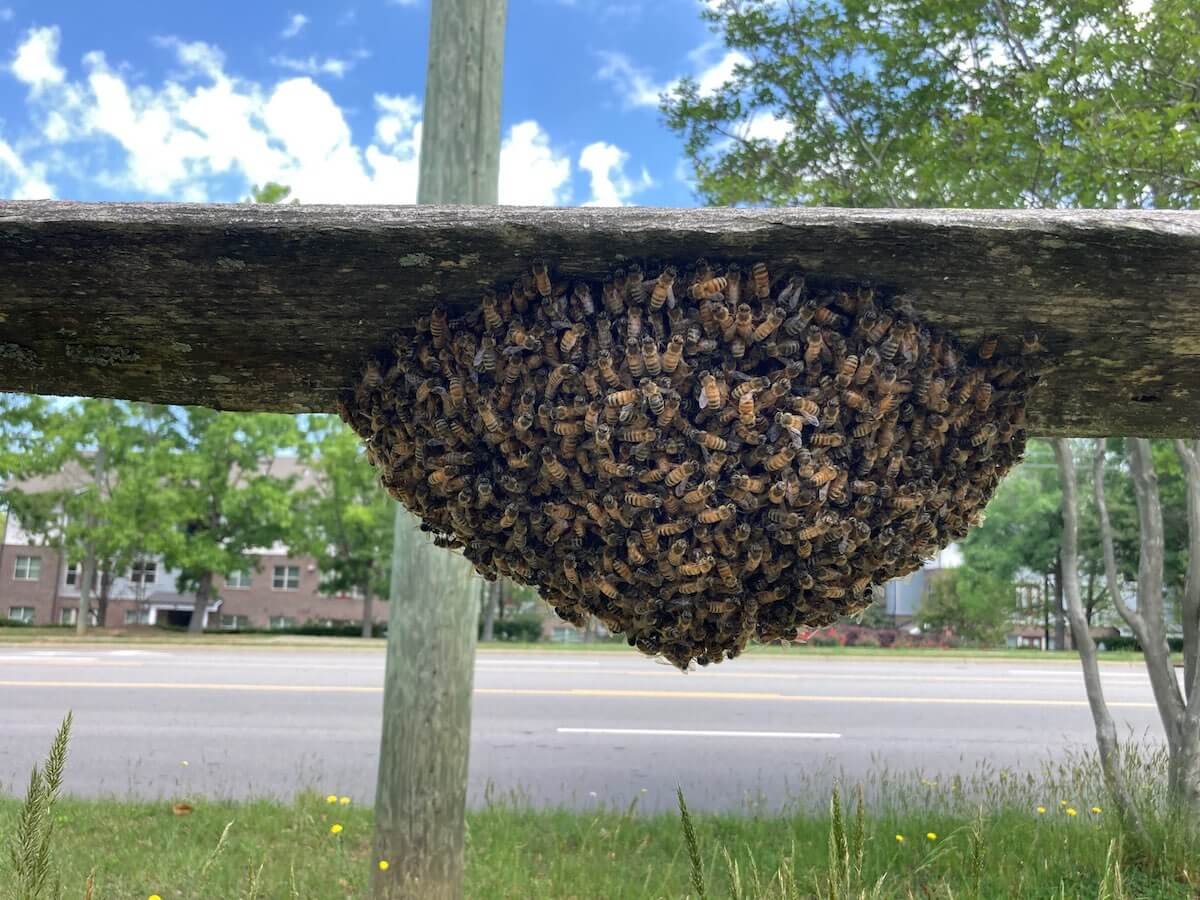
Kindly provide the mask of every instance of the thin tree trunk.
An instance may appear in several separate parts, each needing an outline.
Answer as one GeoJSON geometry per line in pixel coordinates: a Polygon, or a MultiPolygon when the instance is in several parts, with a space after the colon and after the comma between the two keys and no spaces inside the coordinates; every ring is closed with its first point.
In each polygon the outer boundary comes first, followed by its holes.
{"type": "Polygon", "coordinates": [[[196,597],[192,615],[188,627],[188,632],[192,634],[203,634],[205,617],[212,593],[213,575],[211,571],[206,571],[199,578],[196,593],[196,597]]]}
{"type": "Polygon", "coordinates": [[[500,599],[501,589],[501,579],[494,582],[484,582],[483,597],[483,616],[481,642],[494,642],[494,629],[496,609],[500,599]]]}
{"type": "Polygon", "coordinates": [[[1049,611],[1050,607],[1049,573],[1043,573],[1043,591],[1042,595],[1043,617],[1043,651],[1049,651],[1050,647],[1050,629],[1049,625],[1050,617],[1049,611]]]}
{"type": "Polygon", "coordinates": [[[360,586],[363,596],[363,605],[362,616],[361,637],[370,639],[373,635],[373,600],[370,588],[370,583],[368,579],[360,586]]]}
{"type": "Polygon", "coordinates": [[[85,556],[80,569],[79,577],[80,595],[76,626],[76,634],[81,635],[86,633],[88,626],[91,601],[91,587],[96,564],[96,558],[93,544],[86,544],[85,556]]]}
{"type": "MultiPolygon", "coordinates": [[[[1171,662],[1166,636],[1163,590],[1163,556],[1164,544],[1161,506],[1149,440],[1129,439],[1129,460],[1138,510],[1140,543],[1137,588],[1138,607],[1135,611],[1125,603],[1117,574],[1112,530],[1106,506],[1103,476],[1104,442],[1097,439],[1094,466],[1096,498],[1109,592],[1117,609],[1142,645],[1145,663],[1168,746],[1168,788],[1170,803],[1193,823],[1200,819],[1200,703],[1195,692],[1186,704],[1171,662]]],[[[1195,554],[1198,539],[1189,528],[1189,551],[1195,554]]]]}
{"type": "Polygon", "coordinates": [[[1080,599],[1077,547],[1078,509],[1074,463],[1069,442],[1065,439],[1057,439],[1054,443],[1060,474],[1062,495],[1063,535],[1059,558],[1059,568],[1076,649],[1079,653],[1087,697],[1095,726],[1098,750],[1106,784],[1127,833],[1133,835],[1143,853],[1150,848],[1150,842],[1130,793],[1121,768],[1120,749],[1116,727],[1105,700],[1096,654],[1095,644],[1090,635],[1080,599]]]}
{"type": "Polygon", "coordinates": [[[1056,651],[1066,651],[1066,629],[1064,603],[1063,572],[1062,553],[1061,548],[1055,559],[1055,647],[1056,651]]]}
{"type": "Polygon", "coordinates": [[[1189,557],[1184,591],[1180,606],[1184,645],[1184,677],[1185,695],[1190,711],[1200,705],[1200,658],[1200,441],[1190,443],[1176,439],[1175,447],[1182,464],[1186,484],[1189,557]]]}
{"type": "Polygon", "coordinates": [[[109,605],[111,588],[113,577],[111,572],[107,568],[101,572],[99,586],[100,590],[97,607],[97,626],[102,628],[107,626],[107,614],[109,605]]]}
{"type": "Polygon", "coordinates": [[[1089,628],[1092,626],[1094,613],[1097,602],[1097,598],[1095,592],[1095,574],[1094,570],[1089,570],[1087,585],[1087,592],[1085,598],[1085,615],[1089,628]]]}

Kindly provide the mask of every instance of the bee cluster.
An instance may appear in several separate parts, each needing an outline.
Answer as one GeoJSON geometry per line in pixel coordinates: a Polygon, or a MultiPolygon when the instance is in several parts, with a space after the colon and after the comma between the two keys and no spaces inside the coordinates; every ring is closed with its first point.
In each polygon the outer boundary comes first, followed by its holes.
{"type": "Polygon", "coordinates": [[[814,286],[800,276],[774,281],[763,263],[717,271],[701,259],[683,276],[671,265],[649,280],[635,263],[597,283],[554,281],[541,260],[502,294],[487,290],[478,310],[453,321],[441,306],[366,366],[360,383],[340,400],[339,412],[361,437],[386,489],[418,515],[444,546],[459,547],[482,574],[534,585],[563,619],[580,625],[592,615],[641,650],[683,667],[734,657],[751,640],[794,639],[799,628],[823,625],[868,606],[871,586],[912,571],[975,522],[1001,477],[1023,453],[1026,393],[1037,379],[1028,363],[1037,338],[1025,338],[1017,354],[1002,356],[993,337],[967,355],[951,336],[921,325],[908,302],[885,299],[863,285],[814,286]]]}

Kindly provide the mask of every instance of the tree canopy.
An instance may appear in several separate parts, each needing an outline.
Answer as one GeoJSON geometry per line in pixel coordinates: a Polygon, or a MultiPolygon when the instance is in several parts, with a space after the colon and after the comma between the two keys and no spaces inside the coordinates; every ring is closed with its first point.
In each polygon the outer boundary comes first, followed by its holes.
{"type": "Polygon", "coordinates": [[[821,205],[872,207],[1194,207],[1200,199],[1200,29],[1192,0],[1156,0],[1144,12],[1123,0],[810,0],[716,0],[703,13],[737,62],[728,81],[708,92],[693,78],[678,83],[661,100],[667,125],[683,138],[700,196],[710,204],[821,205]]]}

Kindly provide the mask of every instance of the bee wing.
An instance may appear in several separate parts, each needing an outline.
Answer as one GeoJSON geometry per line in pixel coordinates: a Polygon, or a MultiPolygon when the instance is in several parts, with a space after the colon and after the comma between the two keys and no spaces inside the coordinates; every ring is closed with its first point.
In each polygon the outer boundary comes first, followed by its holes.
{"type": "Polygon", "coordinates": [[[481,366],[484,358],[484,351],[481,347],[474,356],[473,361],[473,365],[477,367],[481,366]]]}
{"type": "Polygon", "coordinates": [[[702,410],[707,408],[709,404],[707,395],[705,391],[701,390],[699,394],[698,403],[700,409],[702,410]]]}

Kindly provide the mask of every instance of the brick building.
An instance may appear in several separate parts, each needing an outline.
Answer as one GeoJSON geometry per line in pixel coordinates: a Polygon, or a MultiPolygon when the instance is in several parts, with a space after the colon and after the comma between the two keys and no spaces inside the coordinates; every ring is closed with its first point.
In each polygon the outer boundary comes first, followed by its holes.
{"type": "MultiPolygon", "coordinates": [[[[216,581],[217,598],[204,612],[206,628],[282,628],[311,623],[343,625],[362,623],[362,596],[325,594],[320,591],[320,575],[314,558],[291,556],[283,545],[255,550],[247,573],[233,573],[216,581]]],[[[6,511],[0,555],[0,616],[36,624],[75,624],[80,596],[79,566],[67,564],[59,550],[39,544],[34,537],[24,532],[15,517],[6,511]]],[[[158,557],[146,556],[127,571],[108,573],[110,585],[106,625],[188,625],[195,606],[195,593],[177,591],[177,571],[168,569],[158,557]]],[[[271,466],[283,477],[300,473],[294,460],[279,458],[271,466]]],[[[372,618],[377,622],[387,621],[385,602],[374,600],[372,618]]],[[[95,580],[91,603],[94,622],[98,584],[95,580]]],[[[71,473],[61,473],[59,479],[71,479],[71,473]]],[[[38,485],[31,483],[26,488],[32,492],[38,485]]]]}

